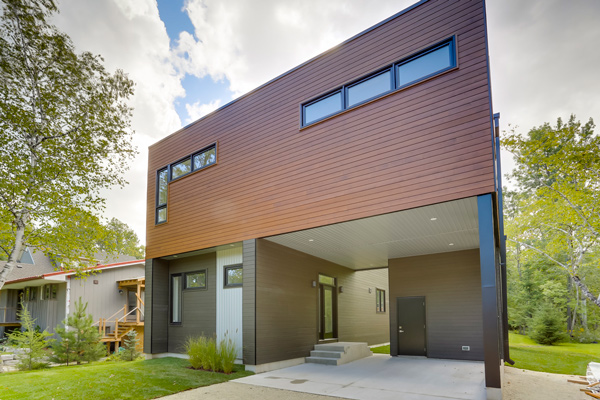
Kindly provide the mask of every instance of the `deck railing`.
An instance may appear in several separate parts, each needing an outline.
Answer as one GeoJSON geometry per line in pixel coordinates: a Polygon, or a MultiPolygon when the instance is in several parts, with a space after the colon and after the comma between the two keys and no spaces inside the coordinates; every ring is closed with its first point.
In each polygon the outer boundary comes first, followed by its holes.
{"type": "Polygon", "coordinates": [[[92,325],[98,325],[99,331],[103,337],[108,337],[112,336],[116,339],[120,339],[119,336],[119,324],[124,325],[128,322],[133,322],[140,323],[143,319],[144,313],[140,308],[136,307],[126,313],[126,307],[123,307],[108,318],[102,318],[97,322],[92,325]],[[114,332],[106,334],[106,329],[107,323],[114,323],[114,332]],[[128,321],[127,318],[129,316],[136,311],[136,321],[128,321]],[[117,318],[117,315],[121,313],[124,312],[122,316],[117,318]]]}

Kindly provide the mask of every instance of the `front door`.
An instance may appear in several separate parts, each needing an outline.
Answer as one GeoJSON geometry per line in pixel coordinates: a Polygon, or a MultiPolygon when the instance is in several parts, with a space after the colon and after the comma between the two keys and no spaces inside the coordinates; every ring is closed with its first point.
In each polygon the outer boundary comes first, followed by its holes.
{"type": "Polygon", "coordinates": [[[397,297],[397,303],[398,355],[407,355],[424,356],[427,354],[426,349],[426,328],[425,305],[425,297],[397,297]]]}
{"type": "Polygon", "coordinates": [[[337,338],[337,303],[335,278],[323,275],[319,275],[319,338],[320,340],[337,338]]]}

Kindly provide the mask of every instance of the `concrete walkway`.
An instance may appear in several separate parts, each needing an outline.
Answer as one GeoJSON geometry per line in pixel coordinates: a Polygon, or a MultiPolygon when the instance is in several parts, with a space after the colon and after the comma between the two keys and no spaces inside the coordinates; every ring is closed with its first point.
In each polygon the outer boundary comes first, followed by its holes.
{"type": "Polygon", "coordinates": [[[470,400],[485,400],[484,367],[482,362],[431,359],[418,357],[392,357],[380,354],[375,355],[345,365],[335,366],[312,364],[305,364],[239,379],[234,382],[292,391],[360,400],[386,399],[403,400],[447,400],[451,399],[470,400]]]}

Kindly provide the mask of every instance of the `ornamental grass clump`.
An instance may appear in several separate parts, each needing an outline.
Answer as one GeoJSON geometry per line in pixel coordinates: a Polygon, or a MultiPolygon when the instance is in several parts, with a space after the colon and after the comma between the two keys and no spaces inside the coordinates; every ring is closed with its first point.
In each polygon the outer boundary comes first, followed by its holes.
{"type": "Polygon", "coordinates": [[[189,337],[186,341],[184,347],[186,352],[189,357],[189,361],[192,368],[196,369],[200,369],[217,372],[224,372],[228,374],[232,372],[237,353],[234,342],[230,339],[222,339],[218,345],[215,338],[209,338],[205,336],[199,336],[195,337],[189,337]]]}

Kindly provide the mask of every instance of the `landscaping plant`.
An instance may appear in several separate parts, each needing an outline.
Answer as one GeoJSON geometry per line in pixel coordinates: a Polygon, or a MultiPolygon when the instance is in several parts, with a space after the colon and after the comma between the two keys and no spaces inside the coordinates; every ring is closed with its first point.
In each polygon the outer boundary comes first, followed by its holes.
{"type": "Polygon", "coordinates": [[[233,370],[235,361],[237,357],[237,350],[235,345],[231,338],[227,338],[227,333],[224,339],[220,340],[219,349],[218,349],[221,362],[222,371],[227,374],[230,374],[233,370]]]}
{"type": "Polygon", "coordinates": [[[48,367],[48,362],[43,359],[46,357],[46,349],[49,343],[48,337],[53,336],[45,330],[41,332],[35,326],[35,319],[32,319],[26,304],[21,302],[22,308],[18,314],[22,329],[13,331],[8,337],[9,343],[22,350],[17,356],[19,361],[18,369],[23,370],[32,370],[48,367]]]}
{"type": "Polygon", "coordinates": [[[119,354],[120,359],[127,361],[133,361],[139,358],[141,354],[138,350],[137,347],[139,340],[137,337],[137,332],[134,330],[132,330],[126,334],[123,341],[123,345],[121,350],[119,354]]]}
{"type": "Polygon", "coordinates": [[[55,330],[61,338],[53,347],[54,352],[53,361],[60,363],[65,363],[68,365],[72,362],[79,364],[83,361],[91,362],[96,361],[106,354],[106,350],[100,341],[101,337],[97,327],[92,326],[93,322],[92,316],[86,313],[87,303],[82,303],[81,297],[75,305],[75,312],[69,315],[63,322],[63,326],[57,326],[55,330]]]}
{"type": "Polygon", "coordinates": [[[228,374],[232,372],[237,353],[235,344],[231,339],[227,338],[223,339],[217,344],[216,338],[207,338],[206,336],[188,337],[184,346],[185,350],[189,357],[189,361],[193,369],[202,369],[217,372],[224,372],[228,374]]]}
{"type": "Polygon", "coordinates": [[[549,345],[566,340],[567,336],[565,332],[566,330],[566,325],[559,310],[548,304],[546,304],[536,312],[530,325],[530,331],[529,336],[536,342],[540,344],[549,345]]]}

